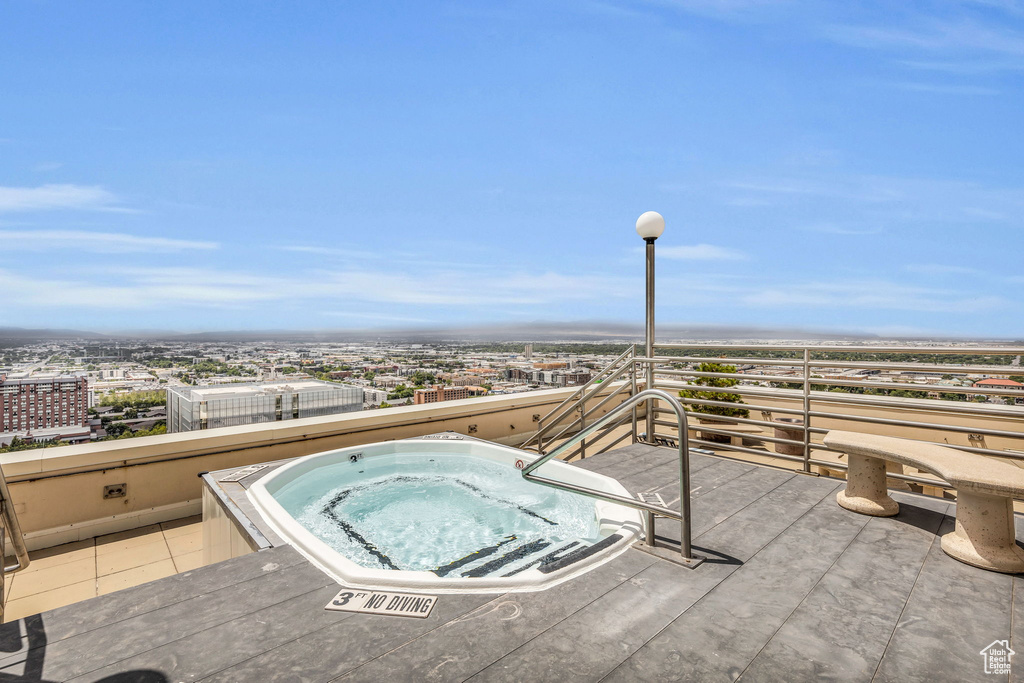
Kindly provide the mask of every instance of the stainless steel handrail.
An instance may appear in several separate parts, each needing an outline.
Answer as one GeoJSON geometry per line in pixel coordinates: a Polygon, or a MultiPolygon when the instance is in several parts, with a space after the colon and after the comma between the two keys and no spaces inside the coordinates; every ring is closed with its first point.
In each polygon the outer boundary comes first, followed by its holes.
{"type": "MultiPolygon", "coordinates": [[[[572,411],[579,409],[581,414],[571,422],[564,426],[563,429],[549,439],[549,443],[560,439],[565,436],[579,425],[581,429],[585,426],[586,418],[591,416],[595,412],[600,409],[606,404],[617,397],[623,390],[630,390],[630,384],[623,384],[613,390],[595,406],[587,410],[583,410],[586,405],[585,400],[581,399],[579,406],[572,411]]],[[[616,377],[629,367],[624,365],[613,377],[616,377]]],[[[540,453],[543,454],[543,444],[539,442],[538,447],[540,453]]]]}
{"type": "Polygon", "coordinates": [[[0,515],[14,550],[17,563],[3,566],[4,574],[21,571],[29,565],[30,559],[21,529],[2,470],[0,470],[0,515]]]}
{"type": "Polygon", "coordinates": [[[679,463],[680,512],[627,497],[599,491],[534,475],[534,471],[550,460],[564,453],[596,431],[623,415],[637,404],[648,401],[660,400],[666,402],[676,414],[679,434],[687,434],[687,413],[677,398],[660,389],[647,389],[632,396],[603,417],[588,426],[549,453],[539,458],[522,470],[523,477],[529,481],[642,510],[647,513],[646,541],[649,546],[655,546],[654,521],[655,514],[681,521],[681,540],[680,553],[685,564],[695,566],[703,560],[693,556],[691,546],[689,460],[689,448],[687,439],[679,438],[679,463]]]}
{"type": "MultiPolygon", "coordinates": [[[[625,359],[635,354],[635,345],[632,345],[617,357],[553,409],[538,420],[538,431],[519,447],[524,448],[530,447],[536,440],[538,451],[542,451],[544,435],[556,426],[562,420],[577,409],[576,405],[572,405],[562,412],[563,407],[581,402],[585,405],[586,401],[601,391],[600,385],[590,396],[586,396],[586,391],[593,386],[601,384],[607,375],[613,374],[617,365],[625,359]],[[545,425],[547,421],[562,410],[556,419],[545,425]]],[[[633,363],[630,359],[625,365],[632,367],[633,363]]],[[[578,417],[572,424],[579,422],[578,417]]],[[[616,378],[620,373],[615,373],[616,378]]]]}

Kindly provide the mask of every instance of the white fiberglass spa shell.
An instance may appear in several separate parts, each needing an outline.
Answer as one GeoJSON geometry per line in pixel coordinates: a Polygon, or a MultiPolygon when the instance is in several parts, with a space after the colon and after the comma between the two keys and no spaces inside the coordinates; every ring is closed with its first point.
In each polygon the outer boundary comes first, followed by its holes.
{"type": "MultiPolygon", "coordinates": [[[[436,592],[496,592],[541,590],[583,573],[623,552],[639,537],[642,527],[641,514],[635,509],[587,497],[580,497],[593,513],[593,528],[598,529],[599,539],[570,543],[564,547],[578,546],[550,560],[555,553],[536,560],[523,556],[522,567],[507,575],[449,576],[427,571],[363,567],[332,547],[296,520],[275,497],[287,485],[322,468],[355,461],[368,462],[380,456],[410,456],[430,458],[465,456],[510,468],[521,468],[539,457],[521,450],[455,435],[439,436],[386,442],[347,448],[306,456],[282,467],[256,482],[247,492],[250,500],[274,531],[319,567],[341,583],[366,588],[401,588],[436,592]]],[[[538,472],[548,478],[630,498],[628,491],[614,479],[555,460],[544,465],[538,472]]],[[[543,486],[528,481],[529,486],[543,486]]]]}

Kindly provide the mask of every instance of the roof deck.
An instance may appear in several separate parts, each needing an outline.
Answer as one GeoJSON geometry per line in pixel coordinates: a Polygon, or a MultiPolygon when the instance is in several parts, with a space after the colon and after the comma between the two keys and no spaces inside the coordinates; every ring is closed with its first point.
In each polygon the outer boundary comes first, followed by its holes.
{"type": "MultiPolygon", "coordinates": [[[[939,548],[939,535],[953,527],[951,502],[895,492],[903,508],[897,518],[869,518],[839,508],[833,497],[842,482],[710,457],[692,457],[693,541],[708,560],[696,569],[684,568],[634,549],[576,579],[541,592],[494,595],[442,595],[429,618],[419,619],[324,611],[339,586],[287,546],[259,552],[5,624],[0,644],[0,674],[49,681],[96,681],[119,673],[137,681],[528,680],[854,680],[989,680],[980,651],[995,640],[1008,640],[1013,648],[1024,638],[1013,597],[1022,579],[972,568],[948,558],[939,548]]],[[[666,501],[676,505],[675,450],[635,445],[586,459],[579,465],[616,477],[632,491],[662,492],[666,501]]],[[[671,536],[676,526],[663,519],[657,534],[671,536]]]]}

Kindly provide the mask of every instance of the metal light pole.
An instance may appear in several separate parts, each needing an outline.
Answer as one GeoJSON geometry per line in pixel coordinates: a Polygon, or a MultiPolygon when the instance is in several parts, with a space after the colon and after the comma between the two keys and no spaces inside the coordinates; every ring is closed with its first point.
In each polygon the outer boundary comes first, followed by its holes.
{"type": "MultiPolygon", "coordinates": [[[[645,355],[648,359],[653,358],[655,335],[655,241],[663,233],[665,225],[664,218],[657,212],[649,211],[642,214],[636,221],[636,231],[646,242],[646,284],[645,355]]],[[[646,405],[646,433],[648,443],[654,443],[655,402],[651,399],[646,405]]],[[[646,389],[654,389],[654,363],[649,361],[646,370],[646,389]]]]}

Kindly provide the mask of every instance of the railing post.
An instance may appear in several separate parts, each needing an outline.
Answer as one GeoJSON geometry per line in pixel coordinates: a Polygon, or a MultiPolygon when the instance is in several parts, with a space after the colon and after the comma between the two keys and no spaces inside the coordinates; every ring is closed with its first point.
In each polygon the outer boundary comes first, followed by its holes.
{"type": "Polygon", "coordinates": [[[543,445],[543,434],[544,430],[543,419],[542,417],[538,422],[537,444],[538,454],[544,454],[543,445]]]}
{"type": "Polygon", "coordinates": [[[803,351],[803,422],[804,429],[803,436],[804,443],[803,448],[803,471],[810,474],[810,391],[811,387],[810,380],[810,349],[805,347],[803,351]]]}
{"type": "MultiPolygon", "coordinates": [[[[584,430],[586,427],[585,416],[586,418],[586,408],[585,401],[581,401],[579,408],[580,412],[580,431],[584,430]]],[[[580,442],[580,459],[585,459],[586,455],[585,439],[580,442]]]]}
{"type": "MultiPolygon", "coordinates": [[[[631,369],[630,373],[631,389],[631,395],[634,396],[638,393],[636,377],[636,367],[635,360],[630,359],[631,369]]],[[[631,441],[634,445],[638,442],[637,431],[638,422],[637,409],[635,404],[632,409],[632,437],[631,441]]]]}

